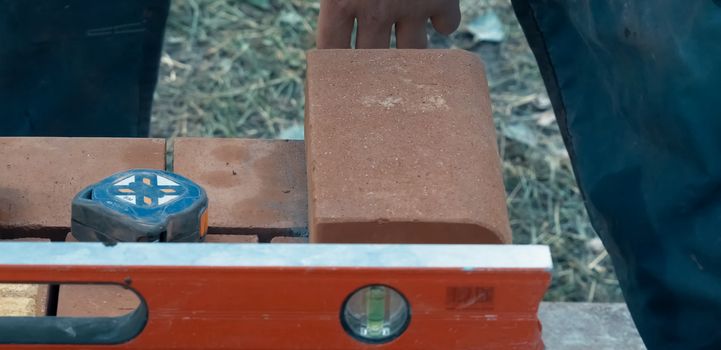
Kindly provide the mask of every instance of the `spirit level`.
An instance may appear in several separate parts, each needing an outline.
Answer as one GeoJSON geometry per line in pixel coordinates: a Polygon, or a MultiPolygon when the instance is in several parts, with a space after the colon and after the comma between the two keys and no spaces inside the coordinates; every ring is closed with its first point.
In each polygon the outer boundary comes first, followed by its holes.
{"type": "Polygon", "coordinates": [[[0,318],[0,344],[0,349],[64,349],[106,349],[109,343],[120,349],[425,349],[542,349],[541,329],[537,314],[538,306],[550,282],[552,264],[549,249],[543,246],[411,245],[290,245],[174,244],[170,245],[123,243],[111,246],[94,243],[0,243],[0,283],[82,283],[119,284],[136,292],[142,301],[140,309],[123,317],[103,319],[45,318],[0,318]]]}

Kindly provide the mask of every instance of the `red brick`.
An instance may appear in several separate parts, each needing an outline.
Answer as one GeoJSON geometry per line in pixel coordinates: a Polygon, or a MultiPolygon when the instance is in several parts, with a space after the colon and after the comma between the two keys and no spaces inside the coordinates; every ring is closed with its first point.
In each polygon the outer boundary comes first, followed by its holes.
{"type": "Polygon", "coordinates": [[[195,181],[205,188],[209,198],[209,221],[211,232],[235,234],[259,234],[268,238],[280,234],[294,233],[307,230],[307,199],[304,146],[303,142],[290,141],[225,139],[177,139],[174,146],[174,171],[195,181]]]}
{"type": "Polygon", "coordinates": [[[346,243],[510,243],[511,239],[501,168],[486,79],[481,61],[470,53],[454,50],[321,50],[308,53],[306,124],[311,242],[346,243]]]}
{"type": "Polygon", "coordinates": [[[7,239],[0,240],[0,242],[21,242],[40,243],[48,243],[51,241],[48,239],[33,237],[27,237],[27,238],[7,239]]]}
{"type": "Polygon", "coordinates": [[[47,285],[29,284],[0,284],[0,317],[19,316],[27,317],[40,316],[45,316],[47,312],[48,296],[49,290],[47,285]]]}
{"type": "MultiPolygon", "coordinates": [[[[49,286],[44,284],[0,284],[0,317],[6,317],[10,316],[17,317],[28,317],[43,316],[47,315],[47,310],[49,294],[49,286]]],[[[27,238],[27,239],[8,240],[19,242],[50,242],[46,239],[27,238]]],[[[0,242],[9,242],[7,240],[0,242]]]]}
{"type": "Polygon", "coordinates": [[[206,237],[206,243],[258,243],[258,237],[254,235],[219,235],[211,234],[206,237]]]}
{"type": "Polygon", "coordinates": [[[125,315],[135,310],[140,304],[140,300],[133,292],[118,285],[63,285],[60,287],[57,316],[62,317],[116,317],[125,315]]]}
{"type": "Polygon", "coordinates": [[[165,141],[154,139],[114,139],[64,138],[0,138],[0,230],[44,230],[51,229],[66,230],[70,225],[70,210],[72,198],[83,188],[117,172],[135,168],[164,169],[165,159],[165,141]]]}
{"type": "Polygon", "coordinates": [[[276,237],[271,240],[272,245],[273,244],[305,244],[309,243],[309,241],[307,237],[276,237]]]}

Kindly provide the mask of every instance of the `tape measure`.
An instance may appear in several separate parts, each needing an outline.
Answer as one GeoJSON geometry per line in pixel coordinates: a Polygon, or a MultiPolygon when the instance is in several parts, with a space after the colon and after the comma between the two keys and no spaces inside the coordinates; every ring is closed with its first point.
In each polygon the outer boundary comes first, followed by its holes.
{"type": "Polygon", "coordinates": [[[108,243],[125,242],[195,242],[204,240],[208,229],[208,201],[206,193],[201,187],[185,177],[166,171],[138,169],[116,174],[84,189],[72,200],[72,235],[81,242],[104,242],[108,243]]]}

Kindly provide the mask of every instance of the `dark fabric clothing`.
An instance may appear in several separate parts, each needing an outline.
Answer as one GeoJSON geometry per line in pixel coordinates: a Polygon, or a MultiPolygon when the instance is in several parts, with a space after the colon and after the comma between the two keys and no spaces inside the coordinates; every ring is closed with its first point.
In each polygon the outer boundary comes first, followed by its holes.
{"type": "Polygon", "coordinates": [[[649,349],[721,349],[721,111],[721,7],[712,0],[617,1],[513,0],[514,8],[536,56],[555,109],[594,226],[608,249],[633,317],[649,349]]]}
{"type": "Polygon", "coordinates": [[[0,0],[0,136],[103,136],[114,137],[147,136],[153,95],[156,83],[165,24],[169,9],[169,0],[0,0]]]}

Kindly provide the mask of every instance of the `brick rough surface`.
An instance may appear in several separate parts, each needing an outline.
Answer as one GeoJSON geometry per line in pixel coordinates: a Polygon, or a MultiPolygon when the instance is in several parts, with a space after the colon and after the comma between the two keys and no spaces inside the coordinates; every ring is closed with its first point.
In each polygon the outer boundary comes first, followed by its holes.
{"type": "Polygon", "coordinates": [[[473,54],[455,50],[320,50],[309,52],[306,113],[306,138],[309,185],[310,234],[312,242],[345,243],[511,243],[511,235],[490,100],[482,62],[473,54]]]}
{"type": "MultiPolygon", "coordinates": [[[[21,317],[44,316],[47,314],[47,310],[49,294],[49,286],[38,284],[0,284],[0,317],[21,317]]],[[[30,238],[28,239],[4,240],[0,240],[0,242],[50,242],[46,239],[38,239],[30,238]]]]}
{"type": "Polygon", "coordinates": [[[123,316],[135,310],[140,305],[140,301],[135,293],[118,285],[62,285],[60,289],[58,303],[58,317],[116,317],[123,316]]]}
{"type": "Polygon", "coordinates": [[[254,235],[207,235],[205,243],[258,243],[258,237],[254,235]]]}
{"type": "Polygon", "coordinates": [[[273,244],[305,244],[309,243],[309,239],[306,237],[276,237],[271,240],[272,245],[273,244]]]}
{"type": "Polygon", "coordinates": [[[54,229],[67,231],[70,225],[70,210],[72,198],[82,189],[114,173],[135,168],[165,169],[165,141],[154,139],[35,138],[0,138],[0,237],[7,237],[1,232],[6,231],[10,235],[19,232],[38,231],[54,229]]]}
{"type": "Polygon", "coordinates": [[[257,234],[269,239],[277,235],[301,234],[307,231],[307,199],[304,144],[300,141],[186,138],[176,140],[174,147],[174,170],[203,186],[208,194],[209,200],[209,222],[212,233],[244,234],[248,233],[257,234]]]}

